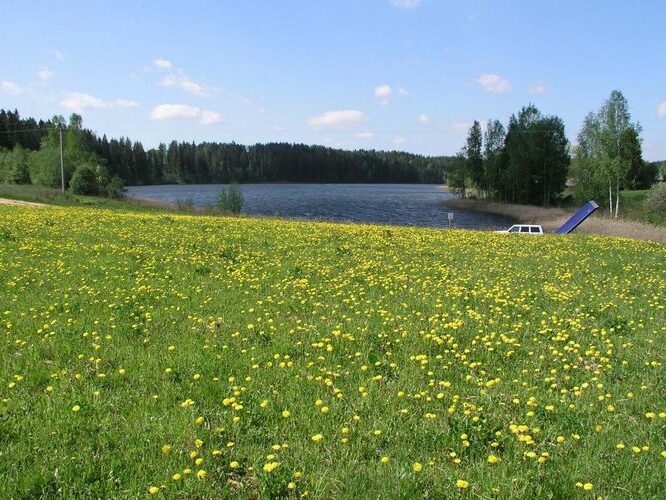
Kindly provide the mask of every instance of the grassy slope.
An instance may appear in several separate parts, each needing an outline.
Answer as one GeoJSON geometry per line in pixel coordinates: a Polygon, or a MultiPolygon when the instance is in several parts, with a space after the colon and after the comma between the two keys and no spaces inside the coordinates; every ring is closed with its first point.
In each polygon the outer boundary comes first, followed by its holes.
{"type": "Polygon", "coordinates": [[[245,496],[311,493],[314,497],[446,497],[458,494],[457,480],[470,482],[465,494],[507,497],[567,497],[585,492],[576,483],[591,483],[593,494],[611,497],[664,498],[666,394],[663,363],[666,352],[666,247],[657,244],[586,236],[516,238],[477,232],[151,214],[85,209],[0,207],[0,368],[3,378],[0,388],[0,496],[142,496],[152,486],[166,496],[220,498],[237,492],[245,496]],[[501,458],[500,464],[487,463],[490,454],[501,458]],[[280,463],[268,473],[265,464],[280,463]]]}
{"type": "Polygon", "coordinates": [[[174,207],[156,202],[141,201],[128,199],[122,200],[116,200],[102,197],[74,195],[68,192],[64,193],[60,190],[44,186],[32,185],[21,185],[0,183],[0,198],[4,198],[62,206],[79,206],[97,208],[117,209],[148,212],[162,212],[173,211],[174,207]]]}

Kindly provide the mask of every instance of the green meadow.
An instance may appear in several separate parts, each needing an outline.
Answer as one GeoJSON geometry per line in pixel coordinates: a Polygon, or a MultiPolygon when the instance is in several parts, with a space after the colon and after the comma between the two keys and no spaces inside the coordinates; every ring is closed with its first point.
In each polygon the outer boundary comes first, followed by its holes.
{"type": "Polygon", "coordinates": [[[78,207],[0,207],[0,498],[78,497],[253,498],[283,497],[344,498],[570,498],[664,498],[666,494],[666,246],[654,243],[580,235],[528,237],[477,232],[183,215],[78,207]]]}

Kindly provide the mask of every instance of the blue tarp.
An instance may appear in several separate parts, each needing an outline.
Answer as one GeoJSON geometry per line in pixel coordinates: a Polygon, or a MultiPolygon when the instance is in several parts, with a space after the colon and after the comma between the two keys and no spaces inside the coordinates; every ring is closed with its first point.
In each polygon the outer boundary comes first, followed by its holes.
{"type": "Polygon", "coordinates": [[[593,201],[589,201],[584,205],[568,220],[560,227],[555,231],[555,234],[567,234],[571,232],[596,210],[600,207],[593,201]]]}

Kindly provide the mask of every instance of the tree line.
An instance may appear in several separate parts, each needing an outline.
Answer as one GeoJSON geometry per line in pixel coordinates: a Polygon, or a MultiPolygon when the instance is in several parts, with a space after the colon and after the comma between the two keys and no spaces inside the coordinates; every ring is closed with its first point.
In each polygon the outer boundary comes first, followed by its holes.
{"type": "Polygon", "coordinates": [[[525,106],[516,114],[512,115],[506,128],[499,120],[489,120],[484,131],[477,120],[471,126],[464,146],[453,162],[448,178],[449,185],[460,190],[464,197],[471,186],[477,195],[493,201],[546,206],[562,203],[568,196],[578,202],[594,199],[600,202],[606,198],[609,213],[616,217],[619,209],[619,192],[623,189],[648,189],[658,177],[660,162],[645,162],[642,157],[640,125],[631,121],[627,100],[620,91],[614,90],[599,110],[588,114],[574,146],[567,141],[563,122],[559,117],[543,115],[534,105],[525,106]]]}
{"type": "Polygon", "coordinates": [[[432,157],[396,151],[357,150],[353,151],[301,144],[271,143],[246,146],[234,143],[205,142],[201,143],[173,141],[148,150],[139,141],[101,137],[83,127],[81,115],[72,114],[67,122],[59,115],[47,121],[37,121],[32,118],[22,119],[18,112],[0,110],[0,181],[39,184],[58,187],[61,181],[59,142],[59,132],[63,133],[65,182],[68,187],[78,172],[87,180],[83,184],[91,194],[110,194],[106,189],[110,182],[115,190],[120,182],[131,185],[174,183],[316,182],[337,183],[444,183],[447,170],[452,161],[451,157],[432,157]]]}

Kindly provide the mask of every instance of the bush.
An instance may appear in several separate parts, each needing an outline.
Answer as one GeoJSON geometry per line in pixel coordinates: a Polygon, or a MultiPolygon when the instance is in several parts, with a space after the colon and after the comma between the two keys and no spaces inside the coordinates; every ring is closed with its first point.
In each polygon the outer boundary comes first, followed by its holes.
{"type": "Polygon", "coordinates": [[[119,176],[115,175],[108,182],[105,188],[106,195],[110,198],[115,199],[124,199],[125,197],[124,181],[119,176]]]}
{"type": "Polygon", "coordinates": [[[19,184],[30,184],[31,182],[29,170],[26,162],[17,162],[10,173],[8,179],[10,183],[19,184]]]}
{"type": "Polygon", "coordinates": [[[649,191],[645,200],[644,203],[645,208],[650,212],[656,214],[666,214],[666,183],[663,182],[658,184],[649,191]]]}
{"type": "Polygon", "coordinates": [[[244,199],[241,190],[237,184],[230,184],[227,188],[223,188],[219,193],[216,205],[217,210],[224,214],[236,214],[240,213],[244,202],[244,199]]]}
{"type": "Polygon", "coordinates": [[[180,199],[176,200],[176,207],[178,211],[185,212],[193,212],[195,207],[194,200],[190,197],[183,200],[180,199]]]}
{"type": "Polygon", "coordinates": [[[80,195],[95,195],[99,193],[99,188],[96,169],[88,165],[82,165],[77,168],[71,180],[69,186],[71,192],[80,195]]]}

